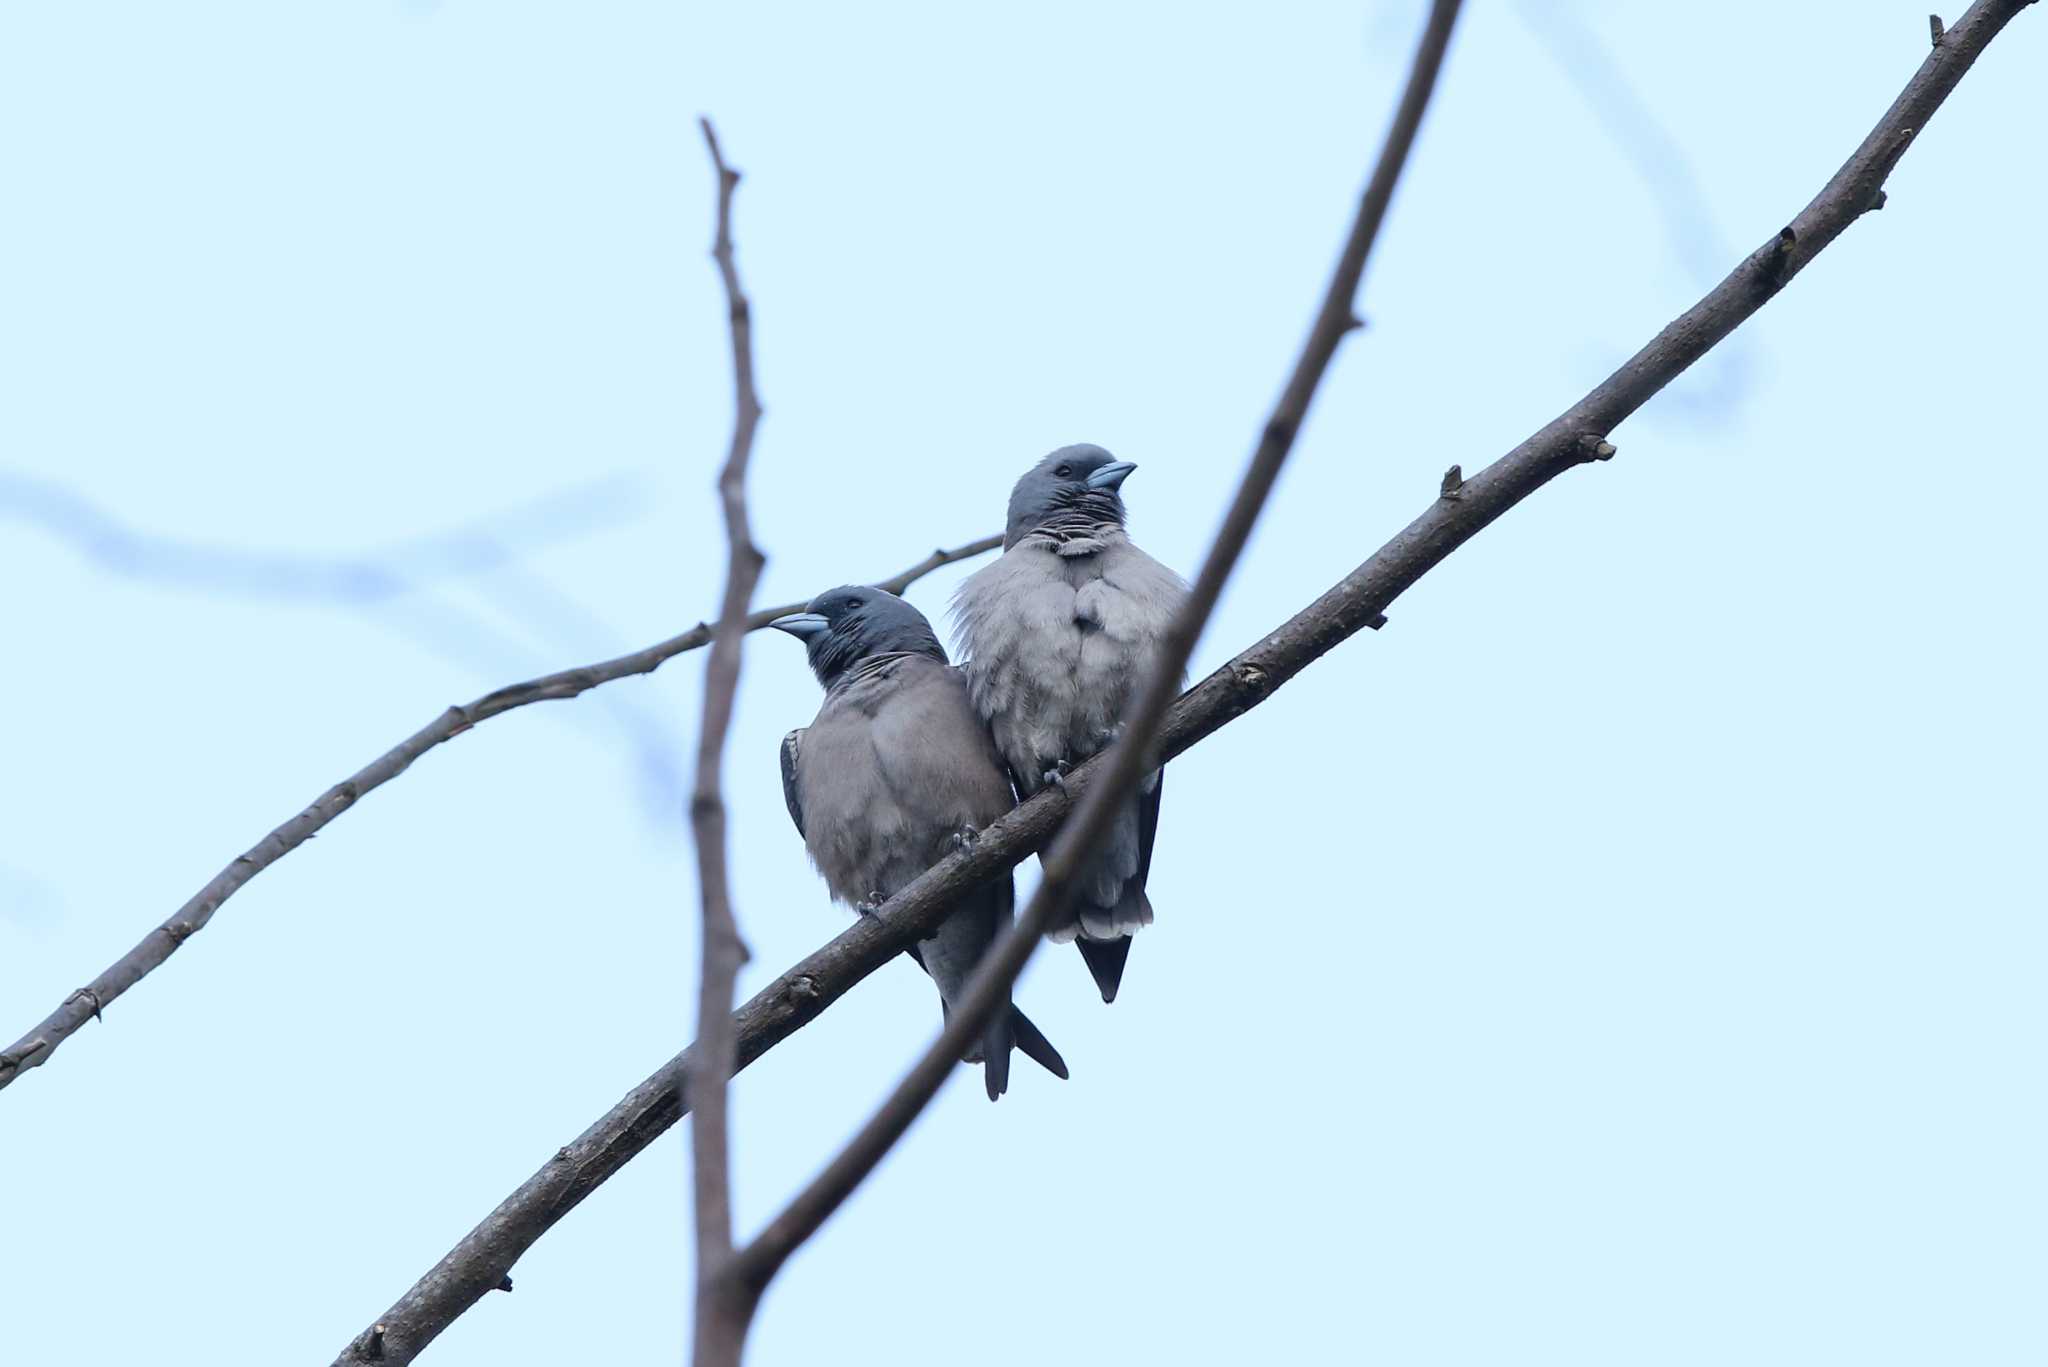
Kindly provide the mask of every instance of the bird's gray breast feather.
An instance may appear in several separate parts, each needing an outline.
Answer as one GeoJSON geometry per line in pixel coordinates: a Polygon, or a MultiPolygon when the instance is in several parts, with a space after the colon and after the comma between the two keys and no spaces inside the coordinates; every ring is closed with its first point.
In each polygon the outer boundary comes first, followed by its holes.
{"type": "MultiPolygon", "coordinates": [[[[1182,581],[1113,528],[1081,543],[1025,538],[961,586],[954,603],[956,630],[976,711],[985,718],[1021,794],[1037,792],[1048,769],[1081,762],[1108,746],[1187,592],[1182,581]]],[[[1055,927],[1054,939],[1068,938],[1078,929],[1101,937],[1126,932],[1150,917],[1141,894],[1157,817],[1159,775],[1154,773],[1114,820],[1102,851],[1083,872],[1078,925],[1055,927]]]]}
{"type": "Polygon", "coordinates": [[[1041,771],[1055,762],[1078,762],[1106,747],[1187,592],[1181,579],[1117,532],[1108,532],[1090,554],[1062,554],[1048,542],[1028,538],[963,583],[954,601],[956,630],[976,711],[988,720],[998,745],[1022,788],[1036,788],[1041,771]]]}
{"type": "Polygon", "coordinates": [[[981,828],[1007,811],[1013,800],[1005,773],[968,701],[963,679],[946,665],[924,657],[903,657],[886,670],[855,681],[829,694],[815,722],[804,730],[796,757],[794,814],[800,813],[808,851],[836,897],[854,903],[874,894],[890,895],[951,851],[951,836],[962,827],[981,828]]]}

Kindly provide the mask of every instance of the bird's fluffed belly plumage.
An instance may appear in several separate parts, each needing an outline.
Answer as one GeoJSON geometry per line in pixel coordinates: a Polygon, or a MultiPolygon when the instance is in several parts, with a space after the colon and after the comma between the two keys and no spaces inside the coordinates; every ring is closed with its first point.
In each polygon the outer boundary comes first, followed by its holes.
{"type": "MultiPolygon", "coordinates": [[[[1114,528],[1092,537],[1059,541],[1029,536],[963,584],[954,604],[971,698],[1024,796],[1113,744],[1135,693],[1151,669],[1186,589],[1177,576],[1131,544],[1114,528]]],[[[1157,773],[1147,776],[1142,792],[1119,813],[1100,855],[1083,872],[1074,922],[1052,928],[1053,938],[1115,939],[1152,919],[1141,876],[1149,842],[1143,813],[1148,799],[1156,812],[1157,773]]]]}
{"type": "Polygon", "coordinates": [[[1021,788],[1034,792],[1048,769],[1080,763],[1108,746],[1158,650],[1167,627],[1185,591],[1177,577],[1118,535],[1061,545],[1028,538],[964,584],[955,602],[971,695],[1021,788]]]}
{"type": "Polygon", "coordinates": [[[1009,788],[969,707],[958,675],[942,665],[912,660],[893,673],[851,687],[829,700],[804,737],[805,767],[798,784],[807,819],[806,848],[836,897],[851,904],[890,896],[951,852],[959,833],[978,830],[1006,813],[1012,800],[1009,788]]]}

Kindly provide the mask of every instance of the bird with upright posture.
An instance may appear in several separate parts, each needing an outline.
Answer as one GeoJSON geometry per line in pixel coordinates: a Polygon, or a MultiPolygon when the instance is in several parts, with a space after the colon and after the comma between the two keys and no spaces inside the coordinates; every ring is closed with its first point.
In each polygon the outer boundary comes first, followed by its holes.
{"type": "MultiPolygon", "coordinates": [[[[966,685],[922,614],[906,601],[878,589],[851,586],[822,593],[802,612],[778,618],[770,625],[801,639],[826,697],[813,724],[787,734],[780,749],[784,793],[792,819],[835,899],[869,912],[1012,808],[1013,794],[1002,761],[969,701],[966,685]]],[[[907,951],[937,985],[944,1010],[951,1011],[985,952],[1014,915],[1013,877],[1008,873],[969,894],[932,936],[907,951]]],[[[1006,1091],[1013,1045],[1063,1079],[1069,1074],[1059,1054],[1023,1013],[1006,1001],[962,1061],[983,1063],[986,1092],[992,1101],[1006,1091]]]]}
{"type": "MultiPolygon", "coordinates": [[[[962,583],[954,598],[955,624],[974,708],[987,723],[1021,796],[1028,797],[1111,744],[1187,593],[1185,582],[1128,540],[1121,484],[1137,467],[1092,444],[1056,449],[1020,478],[1010,497],[1003,556],[962,583]]],[[[1154,770],[1116,817],[1107,845],[1080,873],[1072,918],[1048,931],[1051,939],[1076,942],[1105,1002],[1115,1000],[1134,931],[1154,919],[1145,890],[1163,788],[1163,771],[1154,770]]]]}

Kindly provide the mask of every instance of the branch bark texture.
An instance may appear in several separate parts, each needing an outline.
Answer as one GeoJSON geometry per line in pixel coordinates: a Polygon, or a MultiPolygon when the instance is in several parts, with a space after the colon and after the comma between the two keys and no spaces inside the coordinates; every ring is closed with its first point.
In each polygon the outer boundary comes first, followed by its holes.
{"type": "MultiPolygon", "coordinates": [[[[1283,683],[1361,629],[1382,624],[1386,608],[1420,577],[1503,513],[1569,468],[1614,454],[1608,433],[1767,302],[1855,219],[1881,202],[1882,184],[1911,140],[1996,35],[2030,0],[1978,0],[1933,50],[1871,133],[1815,198],[1787,225],[1585,398],[1424,512],[1328,592],[1182,695],[1166,715],[1157,756],[1168,760],[1269,698],[1283,683]]],[[[406,1362],[504,1276],[525,1248],[682,1115],[689,1050],[649,1077],[513,1193],[381,1318],[383,1361],[406,1362]]],[[[744,1067],[807,1022],[905,946],[935,929],[961,893],[1029,856],[1102,776],[1113,751],[1077,768],[1063,791],[1049,788],[988,828],[972,848],[950,857],[763,989],[735,1013],[736,1066],[744,1067]]],[[[343,1351],[339,1363],[362,1362],[368,1330],[343,1351]]]]}

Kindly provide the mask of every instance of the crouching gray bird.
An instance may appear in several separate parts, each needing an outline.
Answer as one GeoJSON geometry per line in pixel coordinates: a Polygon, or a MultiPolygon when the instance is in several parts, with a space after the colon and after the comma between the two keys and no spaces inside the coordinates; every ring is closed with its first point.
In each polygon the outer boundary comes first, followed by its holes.
{"type": "MultiPolygon", "coordinates": [[[[1002,762],[968,699],[967,687],[922,614],[899,597],[873,588],[848,586],[819,595],[804,612],[777,618],[771,625],[801,639],[826,696],[812,725],[789,733],[780,747],[783,787],[790,814],[835,899],[869,912],[1011,808],[1014,796],[1002,762]]],[[[970,894],[931,937],[907,951],[937,985],[946,1012],[958,1002],[975,967],[1014,913],[1013,879],[1008,873],[970,894]]],[[[1006,1002],[962,1061],[983,1063],[986,1092],[992,1101],[1006,1091],[1012,1045],[1064,1080],[1069,1074],[1059,1054],[1023,1013],[1006,1002]]]]}
{"type": "MultiPolygon", "coordinates": [[[[1055,449],[1021,478],[1010,496],[1003,556],[962,583],[953,600],[956,628],[973,705],[989,727],[1020,794],[1028,797],[1111,744],[1187,593],[1182,580],[1127,539],[1121,485],[1136,467],[1093,444],[1055,449]]],[[[1048,931],[1055,941],[1075,940],[1106,1003],[1116,997],[1134,931],[1155,919],[1145,891],[1163,787],[1163,772],[1154,770],[1120,813],[1104,850],[1081,874],[1071,920],[1048,931]]]]}

